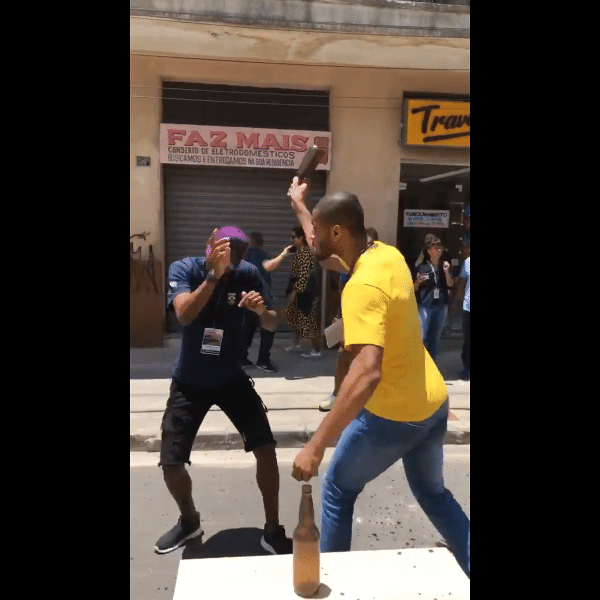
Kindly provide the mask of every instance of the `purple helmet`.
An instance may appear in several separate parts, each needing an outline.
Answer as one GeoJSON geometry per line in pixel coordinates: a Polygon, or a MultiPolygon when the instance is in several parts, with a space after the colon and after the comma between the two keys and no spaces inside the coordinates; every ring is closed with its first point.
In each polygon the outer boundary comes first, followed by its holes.
{"type": "MultiPolygon", "coordinates": [[[[243,243],[248,244],[249,240],[245,233],[238,228],[234,226],[224,226],[217,231],[214,235],[215,241],[227,237],[232,241],[236,240],[243,243]]],[[[206,252],[207,257],[210,253],[211,249],[210,245],[207,245],[206,252]]]]}

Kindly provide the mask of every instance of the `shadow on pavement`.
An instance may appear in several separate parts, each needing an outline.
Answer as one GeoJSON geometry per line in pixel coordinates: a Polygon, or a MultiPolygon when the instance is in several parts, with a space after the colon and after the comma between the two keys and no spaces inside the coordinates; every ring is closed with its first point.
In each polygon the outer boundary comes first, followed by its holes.
{"type": "MultiPolygon", "coordinates": [[[[247,368],[246,373],[254,379],[274,377],[289,380],[304,379],[325,376],[333,376],[337,350],[327,349],[322,350],[323,357],[319,359],[306,359],[297,354],[289,354],[279,347],[274,347],[271,354],[271,360],[279,371],[275,373],[269,373],[254,366],[247,368]]],[[[178,347],[145,352],[139,351],[137,353],[139,362],[130,362],[130,379],[170,379],[172,374],[172,367],[177,359],[179,352],[178,347]]],[[[256,363],[258,351],[258,344],[254,343],[250,350],[250,360],[256,363]]]]}
{"type": "Polygon", "coordinates": [[[264,530],[257,528],[239,528],[237,529],[228,529],[219,532],[203,542],[203,536],[189,540],[183,550],[182,560],[188,559],[211,558],[238,557],[249,556],[266,556],[271,555],[261,547],[260,542],[264,530]]]}
{"type": "Polygon", "coordinates": [[[317,599],[321,599],[328,598],[330,595],[332,591],[330,587],[323,583],[321,583],[318,592],[310,598],[317,599]]]}
{"type": "MultiPolygon", "coordinates": [[[[245,370],[253,379],[274,377],[289,380],[306,379],[324,376],[334,376],[337,349],[322,348],[322,355],[321,359],[309,359],[303,358],[297,353],[286,353],[283,348],[290,341],[278,340],[271,351],[271,361],[279,371],[275,373],[269,373],[254,366],[245,370]]],[[[131,350],[132,356],[130,360],[130,379],[171,379],[172,364],[177,360],[179,353],[179,347],[141,350],[131,350]]],[[[456,379],[463,366],[461,358],[462,338],[454,337],[441,340],[440,353],[436,361],[441,372],[445,379],[456,379]]],[[[257,360],[259,340],[255,340],[249,351],[249,358],[253,363],[257,360]]]]}
{"type": "MultiPolygon", "coordinates": [[[[252,378],[263,377],[281,377],[287,380],[305,379],[324,376],[333,376],[337,351],[326,350],[322,352],[323,356],[319,359],[305,359],[296,354],[291,356],[286,354],[273,352],[271,357],[272,362],[278,369],[277,373],[271,374],[260,369],[254,366],[245,370],[252,378]]],[[[251,355],[250,360],[256,360],[251,355]]]]}
{"type": "Polygon", "coordinates": [[[141,379],[145,380],[152,379],[170,379],[172,375],[172,369],[171,365],[130,365],[130,379],[134,380],[141,379]]]}

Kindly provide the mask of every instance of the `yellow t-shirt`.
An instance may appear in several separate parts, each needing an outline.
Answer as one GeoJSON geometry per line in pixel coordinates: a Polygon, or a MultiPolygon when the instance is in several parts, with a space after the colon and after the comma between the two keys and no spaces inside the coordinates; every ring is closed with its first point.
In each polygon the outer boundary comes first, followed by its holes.
{"type": "Polygon", "coordinates": [[[356,344],[378,345],[384,349],[381,380],[374,393],[365,406],[367,410],[380,417],[396,421],[421,421],[432,415],[443,403],[448,395],[444,379],[421,341],[417,307],[411,274],[404,258],[397,249],[381,242],[376,242],[357,259],[354,272],[345,286],[342,295],[342,315],[345,347],[356,344]]]}

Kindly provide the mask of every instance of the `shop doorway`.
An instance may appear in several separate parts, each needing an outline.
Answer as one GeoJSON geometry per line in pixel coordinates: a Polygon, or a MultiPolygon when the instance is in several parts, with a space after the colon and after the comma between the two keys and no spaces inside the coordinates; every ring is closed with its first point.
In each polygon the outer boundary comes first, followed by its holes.
{"type": "MultiPolygon", "coordinates": [[[[451,264],[452,276],[458,277],[465,255],[464,249],[469,235],[463,224],[465,211],[470,205],[470,168],[466,166],[431,164],[418,164],[402,163],[401,170],[397,235],[397,247],[404,256],[410,269],[414,273],[416,269],[415,265],[421,254],[426,236],[431,233],[441,240],[447,251],[447,257],[451,264]]],[[[462,314],[453,298],[444,336],[462,335],[461,318],[462,314]]]]}

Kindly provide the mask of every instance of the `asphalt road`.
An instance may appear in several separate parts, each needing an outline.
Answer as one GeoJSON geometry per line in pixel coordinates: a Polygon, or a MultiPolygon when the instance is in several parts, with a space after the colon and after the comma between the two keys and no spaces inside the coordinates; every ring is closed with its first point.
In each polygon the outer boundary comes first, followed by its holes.
{"type": "MultiPolygon", "coordinates": [[[[266,554],[259,545],[264,519],[261,497],[256,482],[253,456],[237,450],[193,453],[189,470],[192,478],[194,500],[201,513],[204,536],[171,553],[160,556],[154,553],[154,544],[158,538],[176,523],[178,511],[163,482],[161,470],[157,467],[158,453],[130,453],[130,600],[172,600],[180,560],[189,558],[260,555],[266,554]]],[[[440,537],[414,499],[407,485],[401,461],[366,487],[355,504],[352,550],[370,550],[433,547],[440,537]]],[[[470,445],[444,446],[446,485],[466,512],[470,516],[470,445]]],[[[291,477],[291,463],[299,449],[280,449],[278,455],[281,476],[280,519],[290,537],[297,523],[301,484],[291,477]]],[[[312,478],[317,524],[320,524],[320,479],[312,478]]],[[[324,472],[333,449],[328,449],[320,472],[324,472]]]]}

